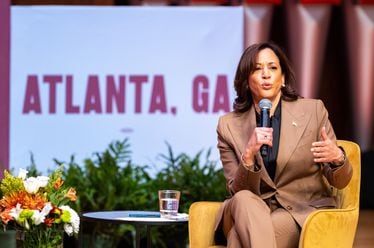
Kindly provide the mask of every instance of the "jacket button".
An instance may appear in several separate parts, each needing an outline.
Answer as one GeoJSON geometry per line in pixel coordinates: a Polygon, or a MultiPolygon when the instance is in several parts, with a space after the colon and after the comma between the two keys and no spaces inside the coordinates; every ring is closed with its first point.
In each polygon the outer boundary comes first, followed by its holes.
{"type": "Polygon", "coordinates": [[[291,210],[294,209],[290,206],[287,206],[286,208],[287,210],[291,210]]]}

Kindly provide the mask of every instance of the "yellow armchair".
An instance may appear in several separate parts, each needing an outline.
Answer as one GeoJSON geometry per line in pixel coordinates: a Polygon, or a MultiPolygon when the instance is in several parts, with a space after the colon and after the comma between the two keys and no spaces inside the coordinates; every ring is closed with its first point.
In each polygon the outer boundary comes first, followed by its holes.
{"type": "MultiPolygon", "coordinates": [[[[336,190],[336,194],[340,197],[342,204],[341,209],[330,209],[318,210],[310,214],[306,220],[300,236],[299,245],[300,248],[333,248],[337,247],[342,248],[352,248],[357,226],[359,213],[359,205],[361,169],[360,148],[356,143],[350,141],[338,140],[338,145],[344,147],[346,154],[350,161],[353,167],[353,176],[348,186],[341,190],[336,190]]],[[[202,201],[193,203],[189,210],[189,242],[190,248],[223,247],[221,246],[213,246],[214,242],[214,228],[217,212],[222,202],[206,202],[202,201]]]]}

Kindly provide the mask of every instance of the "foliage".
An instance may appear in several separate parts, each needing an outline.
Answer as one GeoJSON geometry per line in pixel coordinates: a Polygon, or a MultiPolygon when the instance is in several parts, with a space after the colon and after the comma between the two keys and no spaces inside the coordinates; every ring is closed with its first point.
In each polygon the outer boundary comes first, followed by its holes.
{"type": "Polygon", "coordinates": [[[210,149],[206,154],[204,160],[202,158],[204,152],[200,152],[193,157],[189,157],[185,152],[178,155],[174,155],[172,148],[168,143],[168,155],[161,155],[164,161],[166,167],[157,174],[154,183],[154,189],[176,189],[182,192],[180,211],[183,212],[188,212],[189,207],[193,202],[202,200],[209,201],[222,200],[226,194],[225,181],[222,170],[223,169],[217,170],[217,162],[209,159],[211,154],[210,149]]]}
{"type": "MultiPolygon", "coordinates": [[[[102,153],[94,153],[94,159],[85,159],[83,166],[78,165],[72,156],[64,173],[65,181],[70,184],[75,185],[77,190],[81,192],[79,199],[75,203],[76,209],[80,212],[110,210],[116,210],[139,206],[145,209],[149,209],[149,203],[147,197],[147,189],[142,185],[147,185],[151,179],[149,175],[146,171],[146,167],[135,166],[131,161],[129,155],[129,150],[128,139],[121,142],[117,141],[110,144],[108,149],[102,153]]],[[[57,164],[63,164],[63,162],[55,160],[57,164]]]]}

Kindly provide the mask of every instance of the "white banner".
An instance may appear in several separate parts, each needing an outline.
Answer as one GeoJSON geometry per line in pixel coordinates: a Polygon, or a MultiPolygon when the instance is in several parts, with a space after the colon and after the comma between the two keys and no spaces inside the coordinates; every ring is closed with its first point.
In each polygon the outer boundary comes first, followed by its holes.
{"type": "Polygon", "coordinates": [[[67,161],[73,153],[81,165],[82,158],[91,157],[93,153],[103,151],[111,141],[129,138],[134,163],[162,166],[157,158],[160,153],[167,153],[166,141],[171,145],[175,153],[185,152],[191,156],[202,150],[213,149],[212,159],[218,159],[216,129],[218,116],[231,110],[234,98],[233,79],[237,64],[243,49],[243,9],[239,7],[79,7],[55,6],[21,7],[13,6],[11,14],[11,97],[10,168],[18,168],[30,165],[30,154],[33,153],[39,170],[52,168],[54,158],[67,161]]]}

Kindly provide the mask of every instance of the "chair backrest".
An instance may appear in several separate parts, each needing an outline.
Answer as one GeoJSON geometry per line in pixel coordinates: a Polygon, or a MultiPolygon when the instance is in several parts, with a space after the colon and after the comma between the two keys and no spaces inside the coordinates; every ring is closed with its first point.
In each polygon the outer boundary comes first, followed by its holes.
{"type": "Polygon", "coordinates": [[[359,212],[360,183],[361,173],[360,147],[355,143],[350,141],[338,140],[338,145],[343,147],[352,166],[353,174],[350,183],[343,189],[339,190],[335,190],[336,195],[339,199],[340,205],[339,209],[322,209],[312,212],[305,221],[300,235],[299,248],[312,248],[329,247],[352,248],[357,227],[359,212]]]}
{"type": "Polygon", "coordinates": [[[360,191],[361,169],[361,164],[360,147],[355,143],[350,141],[342,140],[338,140],[338,145],[343,147],[346,152],[346,156],[347,156],[353,168],[353,175],[351,180],[349,184],[342,190],[338,190],[337,194],[340,199],[341,203],[341,208],[344,209],[359,208],[360,191]]]}

